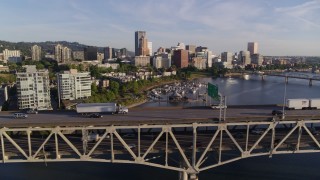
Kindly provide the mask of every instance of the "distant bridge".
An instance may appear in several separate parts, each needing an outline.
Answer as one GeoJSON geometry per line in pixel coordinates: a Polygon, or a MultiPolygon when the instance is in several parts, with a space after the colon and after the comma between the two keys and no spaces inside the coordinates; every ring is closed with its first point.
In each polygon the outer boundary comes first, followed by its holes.
{"type": "Polygon", "coordinates": [[[260,76],[262,77],[262,81],[265,77],[263,76],[274,76],[283,77],[285,78],[285,82],[288,83],[288,79],[290,78],[303,79],[309,80],[309,85],[312,86],[312,81],[315,80],[320,81],[320,75],[309,75],[301,73],[286,73],[286,74],[274,72],[264,72],[266,73],[261,73],[260,76]]]}
{"type": "Polygon", "coordinates": [[[126,163],[146,165],[180,172],[180,180],[197,179],[200,172],[245,158],[266,155],[270,157],[276,154],[311,153],[320,153],[320,139],[318,131],[320,127],[320,119],[313,120],[301,119],[280,121],[273,118],[273,121],[239,122],[186,123],[182,124],[148,124],[134,125],[76,126],[64,127],[59,126],[49,127],[34,127],[8,128],[4,127],[0,129],[1,147],[0,158],[3,163],[38,162],[59,162],[82,161],[116,163],[126,163]]]}

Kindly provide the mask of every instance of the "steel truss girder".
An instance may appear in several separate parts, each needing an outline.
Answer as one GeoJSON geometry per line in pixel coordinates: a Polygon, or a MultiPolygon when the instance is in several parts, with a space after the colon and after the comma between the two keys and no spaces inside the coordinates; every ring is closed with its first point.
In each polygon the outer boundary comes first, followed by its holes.
{"type": "Polygon", "coordinates": [[[320,120],[297,120],[295,121],[257,122],[234,122],[208,123],[204,124],[196,123],[191,124],[149,125],[148,124],[132,126],[96,126],[78,127],[80,126],[68,127],[36,128],[32,127],[20,128],[8,128],[4,127],[0,129],[1,150],[3,163],[32,162],[61,162],[82,161],[124,163],[139,164],[178,171],[193,174],[225,164],[233,162],[243,158],[267,155],[294,153],[311,153],[320,152],[320,144],[319,137],[315,136],[309,129],[308,124],[312,124],[320,128],[320,120]],[[134,151],[125,138],[120,134],[120,130],[132,130],[137,134],[136,138],[138,146],[137,152],[134,151]],[[190,133],[186,132],[185,137],[191,136],[192,149],[190,154],[186,148],[182,146],[183,140],[177,138],[177,133],[182,132],[178,130],[180,128],[186,130],[187,128],[191,129],[190,133]],[[98,148],[102,145],[104,141],[110,142],[110,158],[97,158],[95,154],[98,148]],[[98,130],[103,131],[100,138],[96,141],[91,149],[87,150],[88,144],[87,139],[88,131],[96,131],[98,130]],[[82,146],[78,146],[68,136],[62,133],[67,130],[77,131],[82,132],[82,146]],[[164,156],[164,163],[156,162],[149,162],[147,156],[153,154],[153,149],[162,149],[164,156]],[[226,145],[233,145],[236,147],[232,151],[238,152],[239,156],[228,159],[223,159],[226,151],[222,146],[229,142],[227,140],[231,141],[226,145]],[[36,148],[32,132],[48,131],[49,133],[47,137],[41,141],[40,146],[36,148]],[[115,157],[116,151],[116,141],[119,141],[121,145],[124,149],[122,151],[131,157],[127,159],[118,159],[115,157]],[[47,152],[45,152],[45,147],[53,136],[55,151],[55,157],[47,157],[47,152]],[[198,147],[197,143],[202,141],[198,135],[203,133],[201,129],[212,129],[204,134],[209,138],[209,142],[202,147],[198,147]],[[149,146],[143,144],[144,133],[152,133],[153,129],[157,133],[156,138],[153,138],[149,146]],[[174,152],[180,155],[180,164],[169,163],[170,154],[174,152]],[[241,127],[246,137],[242,140],[232,135],[238,126],[241,127]],[[66,143],[70,149],[69,154],[73,154],[72,158],[64,155],[61,146],[62,142],[66,143]],[[250,134],[250,128],[257,126],[264,130],[262,134],[254,135],[250,134]],[[26,137],[21,139],[12,136],[13,132],[25,132],[26,137]],[[301,148],[303,144],[309,144],[307,138],[311,139],[315,146],[301,148]],[[218,161],[212,161],[209,157],[213,152],[218,157],[218,161]],[[296,144],[294,149],[285,146],[285,142],[296,144]],[[165,141],[163,148],[159,142],[162,136],[165,141]],[[213,143],[218,144],[218,150],[214,152],[213,143]],[[269,146],[265,148],[259,145],[262,141],[269,146]],[[169,149],[169,138],[172,142],[173,148],[169,149]],[[146,146],[145,151],[141,150],[143,146],[146,146]],[[291,126],[293,125],[293,129],[286,129],[291,126]],[[298,133],[295,137],[294,134],[298,129],[298,133]],[[266,138],[269,133],[271,138],[266,138]],[[20,145],[26,143],[25,147],[20,145]],[[12,146],[16,153],[13,153],[12,146]],[[11,149],[9,148],[10,143],[11,149]]]}

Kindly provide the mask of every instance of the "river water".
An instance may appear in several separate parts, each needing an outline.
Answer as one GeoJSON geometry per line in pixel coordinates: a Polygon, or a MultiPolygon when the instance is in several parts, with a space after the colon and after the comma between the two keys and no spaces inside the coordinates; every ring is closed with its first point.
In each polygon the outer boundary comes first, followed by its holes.
{"type": "MultiPolygon", "coordinates": [[[[0,164],[0,179],[16,179],[53,180],[75,179],[80,180],[91,180],[95,179],[102,180],[125,180],[129,179],[150,180],[161,180],[165,179],[170,180],[178,180],[178,173],[174,171],[166,170],[138,165],[117,164],[103,163],[76,162],[64,163],[47,163],[30,163],[4,164],[0,164]]],[[[271,158],[264,156],[245,159],[212,169],[200,173],[199,178],[201,180],[262,180],[298,180],[302,179],[313,180],[320,180],[320,174],[319,170],[320,164],[320,153],[311,153],[309,154],[279,155],[275,155],[271,158]]],[[[283,102],[285,89],[284,78],[276,77],[268,77],[262,82],[258,76],[252,76],[248,79],[222,78],[215,79],[207,78],[199,80],[202,82],[209,82],[218,85],[220,93],[227,96],[227,105],[282,104],[283,102]]],[[[290,79],[286,87],[286,98],[320,98],[320,81],[314,81],[313,86],[309,86],[308,80],[290,79]]],[[[185,104],[161,102],[149,102],[140,107],[190,105],[192,104],[185,104]]],[[[207,102],[199,102],[198,105],[202,105],[207,102]]]]}

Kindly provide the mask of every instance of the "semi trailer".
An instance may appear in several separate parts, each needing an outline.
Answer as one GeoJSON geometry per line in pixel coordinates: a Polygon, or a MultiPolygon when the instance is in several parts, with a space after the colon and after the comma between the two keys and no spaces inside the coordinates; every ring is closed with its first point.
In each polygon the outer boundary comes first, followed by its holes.
{"type": "Polygon", "coordinates": [[[297,109],[320,109],[320,98],[315,98],[311,99],[287,99],[286,104],[286,108],[290,110],[297,109]]]}
{"type": "Polygon", "coordinates": [[[82,103],[76,105],[76,109],[77,113],[81,114],[86,115],[94,113],[107,113],[114,114],[118,113],[119,114],[127,114],[128,112],[128,108],[125,107],[117,104],[118,103],[82,103]]]}

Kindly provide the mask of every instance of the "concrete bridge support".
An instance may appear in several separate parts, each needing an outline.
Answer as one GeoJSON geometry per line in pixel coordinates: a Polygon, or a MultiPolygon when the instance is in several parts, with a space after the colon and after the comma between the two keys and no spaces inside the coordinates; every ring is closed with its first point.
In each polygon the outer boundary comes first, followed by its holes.
{"type": "Polygon", "coordinates": [[[198,178],[198,174],[189,174],[185,172],[179,172],[179,180],[200,180],[198,178]]]}
{"type": "Polygon", "coordinates": [[[188,174],[185,172],[179,172],[179,180],[188,180],[188,174]]]}
{"type": "Polygon", "coordinates": [[[309,86],[312,86],[312,79],[310,77],[309,82],[309,86]]]}

